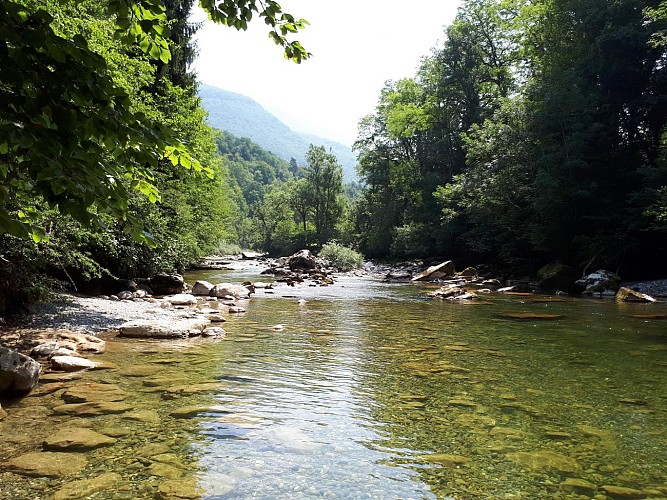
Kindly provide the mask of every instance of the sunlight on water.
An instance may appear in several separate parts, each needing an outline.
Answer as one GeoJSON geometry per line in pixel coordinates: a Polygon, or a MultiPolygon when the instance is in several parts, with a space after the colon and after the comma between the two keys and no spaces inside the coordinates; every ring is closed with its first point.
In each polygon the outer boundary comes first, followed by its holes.
{"type": "MultiPolygon", "coordinates": [[[[667,321],[645,316],[667,312],[666,305],[627,304],[583,299],[490,295],[486,304],[453,304],[425,298],[422,287],[345,278],[332,288],[286,287],[256,294],[245,315],[231,316],[225,325],[228,335],[224,341],[134,342],[109,340],[109,351],[102,357],[119,368],[51,382],[48,389],[14,404],[8,419],[0,422],[2,457],[38,449],[55,428],[85,427],[116,436],[114,445],[77,453],[87,460],[85,469],[67,477],[28,478],[0,471],[1,498],[38,498],[54,492],[71,482],[114,472],[120,476],[113,490],[103,490],[91,498],[170,498],[158,492],[186,483],[185,493],[211,499],[274,498],[480,499],[493,498],[553,499],[667,497],[667,321]],[[127,394],[128,413],[75,418],[54,413],[68,387],[84,382],[115,384],[127,394]],[[534,318],[541,313],[558,316],[547,321],[534,318]]],[[[241,272],[217,273],[209,281],[239,281],[248,277],[241,272]]],[[[258,280],[259,269],[249,279],[258,280]]]]}

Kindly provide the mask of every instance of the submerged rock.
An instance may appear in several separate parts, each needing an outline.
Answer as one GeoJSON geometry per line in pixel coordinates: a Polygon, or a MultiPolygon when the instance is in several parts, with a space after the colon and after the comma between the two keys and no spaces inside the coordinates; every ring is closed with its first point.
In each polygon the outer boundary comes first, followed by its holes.
{"type": "Polygon", "coordinates": [[[123,479],[118,473],[106,473],[94,478],[74,481],[65,484],[54,496],[54,500],[76,500],[89,497],[96,493],[111,489],[123,479]]]}
{"type": "Polygon", "coordinates": [[[116,443],[116,439],[103,435],[88,428],[65,428],[61,429],[53,435],[47,438],[43,443],[44,449],[49,450],[69,451],[76,450],[80,451],[89,450],[116,443]]]}
{"type": "Polygon", "coordinates": [[[110,414],[117,414],[126,412],[134,408],[133,407],[123,402],[117,402],[95,401],[97,402],[92,402],[69,404],[60,405],[53,408],[54,413],[78,416],[94,416],[110,414]]]}
{"type": "Polygon", "coordinates": [[[197,480],[194,478],[187,478],[189,479],[177,480],[167,480],[162,482],[158,487],[155,497],[158,500],[189,499],[195,499],[200,498],[205,491],[197,486],[197,480]]]}
{"type": "Polygon", "coordinates": [[[642,499],[647,497],[648,495],[642,491],[636,489],[625,487],[609,485],[604,485],[600,487],[601,490],[614,499],[642,499]]]}
{"type": "Polygon", "coordinates": [[[558,453],[542,450],[544,451],[524,452],[519,452],[506,454],[507,458],[522,466],[526,467],[534,471],[555,471],[562,474],[572,474],[582,469],[575,459],[558,453]]]}
{"type": "Polygon", "coordinates": [[[0,393],[26,393],[33,389],[38,383],[41,372],[41,367],[39,363],[29,357],[4,347],[0,347],[0,393]]]}
{"type": "Polygon", "coordinates": [[[449,454],[435,454],[431,455],[423,455],[418,457],[423,461],[440,465],[446,467],[455,468],[470,463],[471,459],[467,457],[459,455],[449,454]]]}
{"type": "Polygon", "coordinates": [[[559,490],[561,491],[573,493],[584,494],[589,495],[595,493],[597,490],[597,486],[590,482],[582,479],[574,478],[569,478],[559,484],[559,490]]]}
{"type": "Polygon", "coordinates": [[[9,471],[18,474],[34,477],[63,477],[73,475],[82,471],[88,463],[82,455],[74,453],[54,452],[31,452],[6,461],[0,466],[9,471]]]}
{"type": "Polygon", "coordinates": [[[118,385],[98,383],[81,383],[68,388],[62,395],[62,399],[68,404],[101,401],[116,402],[121,401],[127,398],[127,393],[119,388],[118,385]]]}

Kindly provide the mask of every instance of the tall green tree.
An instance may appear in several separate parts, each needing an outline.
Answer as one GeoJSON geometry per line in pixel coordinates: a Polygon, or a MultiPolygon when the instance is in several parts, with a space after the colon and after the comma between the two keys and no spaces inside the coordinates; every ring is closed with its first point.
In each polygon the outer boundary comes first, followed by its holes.
{"type": "Polygon", "coordinates": [[[310,202],[317,241],[322,245],[330,240],[335,234],[336,223],[342,214],[343,209],[341,197],[343,192],[342,169],[333,153],[327,153],[324,147],[311,145],[306,156],[307,164],[304,177],[304,187],[310,202]]]}

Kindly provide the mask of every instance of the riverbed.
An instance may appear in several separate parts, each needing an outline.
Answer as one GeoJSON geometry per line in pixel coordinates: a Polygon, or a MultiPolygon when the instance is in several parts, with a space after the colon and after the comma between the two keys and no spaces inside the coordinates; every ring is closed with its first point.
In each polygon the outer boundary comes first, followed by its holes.
{"type": "MultiPolygon", "coordinates": [[[[73,498],[72,485],[88,486],[103,475],[109,483],[91,498],[157,498],[198,497],[214,499],[269,498],[442,498],[471,499],[500,498],[667,498],[667,306],[539,295],[488,294],[470,303],[452,303],[426,298],[427,286],[389,283],[362,277],[342,277],[332,287],[284,286],[258,291],[243,314],[230,316],[224,326],[228,335],[222,340],[120,341],[113,332],[102,334],[109,346],[101,357],[110,369],[50,378],[29,397],[5,407],[10,415],[0,423],[0,459],[43,450],[45,442],[61,429],[88,428],[115,440],[90,450],[65,450],[86,460],[80,471],[40,478],[0,471],[0,497],[17,498],[73,498]],[[67,389],[93,383],[112,384],[125,394],[125,411],[97,415],[62,415],[57,410],[67,389]]],[[[236,270],[198,272],[187,277],[188,282],[206,277],[210,282],[260,280],[258,266],[236,270]]]]}

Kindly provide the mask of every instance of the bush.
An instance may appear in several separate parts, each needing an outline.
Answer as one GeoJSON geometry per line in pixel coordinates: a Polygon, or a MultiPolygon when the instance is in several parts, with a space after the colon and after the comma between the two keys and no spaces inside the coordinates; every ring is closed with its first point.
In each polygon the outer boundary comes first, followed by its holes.
{"type": "Polygon", "coordinates": [[[348,247],[346,247],[334,242],[329,242],[323,246],[318,256],[326,260],[334,267],[341,271],[348,271],[359,268],[363,266],[363,255],[360,253],[348,247]]]}

